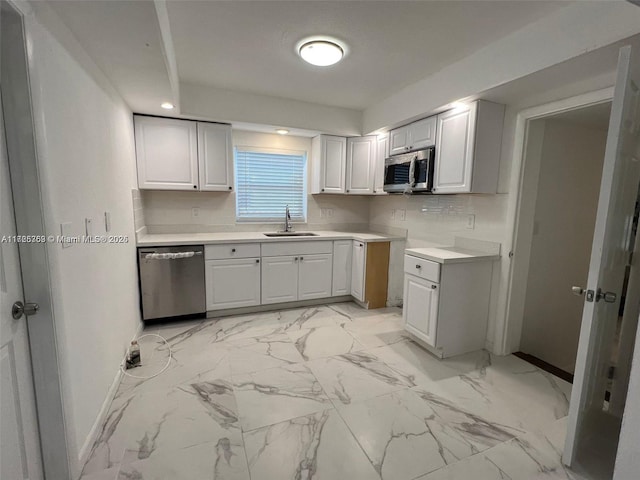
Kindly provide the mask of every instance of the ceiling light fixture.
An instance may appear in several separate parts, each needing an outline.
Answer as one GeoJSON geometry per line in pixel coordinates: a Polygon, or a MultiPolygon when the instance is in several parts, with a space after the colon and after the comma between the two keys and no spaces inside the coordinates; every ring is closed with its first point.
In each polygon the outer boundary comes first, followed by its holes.
{"type": "Polygon", "coordinates": [[[163,102],[161,105],[161,107],[164,109],[171,110],[175,107],[174,106],[172,103],[168,102],[163,102]]]}
{"type": "Polygon", "coordinates": [[[333,41],[325,39],[316,39],[305,42],[299,47],[298,52],[302,59],[311,64],[317,66],[328,66],[338,63],[344,56],[345,52],[344,48],[337,43],[333,41]]]}
{"type": "Polygon", "coordinates": [[[276,132],[277,133],[281,135],[285,135],[289,133],[289,130],[282,128],[280,128],[275,130],[276,132]]]}

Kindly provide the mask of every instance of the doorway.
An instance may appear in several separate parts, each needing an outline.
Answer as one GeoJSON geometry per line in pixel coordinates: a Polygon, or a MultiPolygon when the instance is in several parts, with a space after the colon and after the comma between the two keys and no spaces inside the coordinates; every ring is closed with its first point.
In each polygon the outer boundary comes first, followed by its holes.
{"type": "Polygon", "coordinates": [[[572,295],[572,286],[586,286],[591,253],[611,106],[610,101],[593,105],[543,117],[530,121],[529,129],[537,133],[530,139],[537,145],[528,144],[527,166],[531,171],[535,162],[538,173],[533,214],[533,226],[530,237],[530,252],[526,284],[519,356],[572,383],[580,332],[584,299],[580,296],[572,295]]]}

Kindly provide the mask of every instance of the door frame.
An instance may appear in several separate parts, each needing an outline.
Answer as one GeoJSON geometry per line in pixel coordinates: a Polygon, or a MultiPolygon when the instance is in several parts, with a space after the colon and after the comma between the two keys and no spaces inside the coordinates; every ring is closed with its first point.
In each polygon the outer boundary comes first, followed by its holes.
{"type": "Polygon", "coordinates": [[[535,206],[538,191],[537,182],[540,165],[540,152],[535,150],[537,142],[541,144],[542,129],[531,128],[533,121],[561,113],[584,108],[612,101],[614,90],[613,86],[523,110],[517,114],[508,204],[507,209],[507,232],[512,232],[510,242],[507,246],[510,260],[505,292],[504,321],[496,350],[502,354],[509,354],[519,350],[522,332],[526,293],[526,280],[529,269],[535,206]],[[535,188],[527,183],[532,175],[525,177],[525,172],[534,173],[536,179],[535,188]]]}
{"type": "MultiPolygon", "coordinates": [[[[58,350],[48,246],[44,243],[20,243],[18,249],[22,277],[24,301],[39,303],[38,315],[26,320],[28,332],[43,468],[45,478],[66,479],[71,478],[68,451],[68,433],[66,428],[58,350]]],[[[16,0],[4,0],[4,4],[17,16],[15,24],[20,38],[12,52],[17,52],[12,61],[12,69],[6,69],[11,73],[3,85],[3,90],[11,102],[3,102],[4,123],[7,134],[7,150],[17,235],[45,236],[48,232],[43,205],[43,188],[39,164],[37,118],[40,106],[34,103],[31,88],[31,76],[38,73],[30,49],[32,45],[30,25],[37,21],[29,3],[16,0]],[[20,118],[21,129],[14,129],[11,121],[20,118]]]]}

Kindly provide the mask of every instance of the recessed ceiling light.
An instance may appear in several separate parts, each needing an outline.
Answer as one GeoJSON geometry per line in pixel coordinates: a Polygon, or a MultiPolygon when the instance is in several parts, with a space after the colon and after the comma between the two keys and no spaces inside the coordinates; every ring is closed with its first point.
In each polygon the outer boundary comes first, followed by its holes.
{"type": "Polygon", "coordinates": [[[285,135],[289,133],[289,130],[282,128],[280,128],[275,130],[276,132],[277,133],[281,135],[285,135]]]}
{"type": "Polygon", "coordinates": [[[172,103],[168,102],[163,102],[161,105],[162,108],[165,109],[170,110],[174,108],[174,105],[172,103]]]}
{"type": "Polygon", "coordinates": [[[300,46],[298,52],[302,59],[311,64],[317,66],[330,66],[340,61],[343,57],[345,52],[343,48],[335,42],[328,40],[312,40],[305,43],[300,46]]]}

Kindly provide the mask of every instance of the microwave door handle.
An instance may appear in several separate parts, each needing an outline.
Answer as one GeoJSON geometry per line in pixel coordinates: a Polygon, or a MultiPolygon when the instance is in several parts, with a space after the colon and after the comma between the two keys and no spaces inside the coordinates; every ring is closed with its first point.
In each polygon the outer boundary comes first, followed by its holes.
{"type": "Polygon", "coordinates": [[[414,187],[416,183],[416,171],[417,155],[412,158],[410,162],[409,181],[409,185],[410,187],[414,187]]]}

